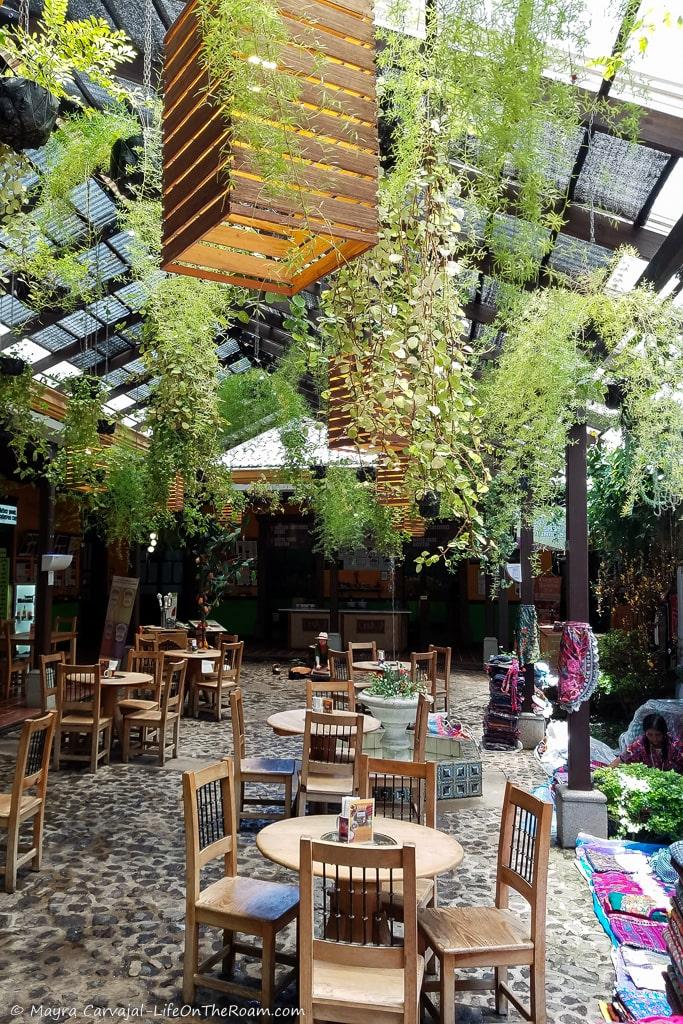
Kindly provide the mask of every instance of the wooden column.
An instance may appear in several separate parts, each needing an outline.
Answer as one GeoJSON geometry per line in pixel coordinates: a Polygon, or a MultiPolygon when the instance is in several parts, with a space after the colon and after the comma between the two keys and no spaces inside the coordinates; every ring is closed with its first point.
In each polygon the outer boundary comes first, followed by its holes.
{"type": "Polygon", "coordinates": [[[39,541],[38,545],[35,623],[34,663],[37,668],[39,663],[38,659],[40,655],[51,653],[52,612],[52,587],[48,585],[48,573],[41,570],[42,554],[48,554],[54,552],[55,488],[46,480],[41,478],[39,484],[39,541]]]}
{"type": "MultiPolygon", "coordinates": [[[[588,529],[587,508],[587,432],[585,424],[575,424],[570,433],[570,443],[566,451],[567,562],[567,616],[569,621],[588,622],[589,610],[588,529]]],[[[568,715],[569,744],[568,767],[568,789],[573,790],[592,790],[590,770],[590,701],[585,701],[579,710],[568,715]]]]}
{"type": "MultiPolygon", "coordinates": [[[[520,555],[521,577],[520,593],[522,604],[533,605],[533,581],[531,563],[531,559],[533,548],[533,525],[526,525],[523,521],[520,532],[520,555]]],[[[533,698],[535,683],[535,667],[533,663],[524,666],[525,683],[522,710],[524,712],[533,712],[533,698]]],[[[523,512],[523,520],[526,513],[523,512]]]]}

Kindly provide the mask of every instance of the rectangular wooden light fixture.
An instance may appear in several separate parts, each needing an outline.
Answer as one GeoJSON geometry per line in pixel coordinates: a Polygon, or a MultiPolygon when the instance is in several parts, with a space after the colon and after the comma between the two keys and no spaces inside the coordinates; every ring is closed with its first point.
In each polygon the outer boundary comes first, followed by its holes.
{"type": "MultiPolygon", "coordinates": [[[[356,357],[331,357],[328,366],[328,447],[333,450],[346,449],[355,447],[372,452],[400,452],[407,447],[408,441],[405,435],[382,433],[379,428],[372,432],[357,428],[351,410],[354,404],[354,395],[349,378],[353,375],[353,380],[358,380],[359,374],[366,365],[370,369],[370,360],[361,360],[360,364],[349,362],[356,357]],[[349,436],[349,429],[352,429],[353,437],[349,436]]],[[[379,408],[376,419],[380,421],[379,408]]]]}
{"type": "Polygon", "coordinates": [[[196,0],[191,0],[166,36],[165,93],[163,124],[164,207],[162,267],[167,271],[289,295],[293,294],[372,247],[377,241],[378,222],[377,201],[379,150],[375,93],[375,53],[371,0],[274,0],[288,35],[276,73],[297,78],[296,121],[283,126],[292,138],[291,154],[278,154],[287,164],[286,180],[278,184],[264,181],[252,151],[231,134],[231,126],[218,107],[208,100],[209,76],[201,61],[202,43],[196,0]]]}

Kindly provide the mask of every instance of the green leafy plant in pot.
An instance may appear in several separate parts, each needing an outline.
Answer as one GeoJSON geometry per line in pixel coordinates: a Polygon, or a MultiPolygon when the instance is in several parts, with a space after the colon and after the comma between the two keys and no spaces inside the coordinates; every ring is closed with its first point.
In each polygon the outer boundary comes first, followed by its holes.
{"type": "Polygon", "coordinates": [[[72,82],[76,73],[86,73],[95,83],[114,95],[122,95],[124,91],[113,78],[117,66],[132,59],[135,55],[124,32],[113,30],[105,20],[93,17],[72,21],[67,19],[68,0],[46,0],[37,33],[31,33],[18,26],[0,28],[0,46],[9,69],[0,81],[0,140],[18,152],[44,145],[53,130],[59,110],[59,100],[67,96],[67,85],[72,82]]]}

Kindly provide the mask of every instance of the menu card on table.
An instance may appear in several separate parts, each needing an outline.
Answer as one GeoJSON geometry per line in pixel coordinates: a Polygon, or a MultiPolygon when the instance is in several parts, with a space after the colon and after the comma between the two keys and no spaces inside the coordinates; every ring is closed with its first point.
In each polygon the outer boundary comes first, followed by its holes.
{"type": "Polygon", "coordinates": [[[373,823],[375,808],[375,800],[351,797],[345,797],[342,801],[341,815],[338,820],[339,840],[343,842],[354,843],[369,843],[373,841],[373,823]]]}

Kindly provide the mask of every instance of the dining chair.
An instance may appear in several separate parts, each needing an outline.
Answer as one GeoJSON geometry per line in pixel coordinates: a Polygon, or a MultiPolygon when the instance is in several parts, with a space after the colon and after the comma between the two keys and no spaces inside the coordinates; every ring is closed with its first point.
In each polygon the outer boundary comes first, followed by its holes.
{"type": "Polygon", "coordinates": [[[414,730],[413,745],[413,762],[425,762],[426,740],[428,729],[429,714],[432,710],[433,706],[433,698],[425,693],[419,693],[414,730]]]}
{"type": "Polygon", "coordinates": [[[252,1000],[256,994],[264,1011],[272,1011],[275,995],[296,978],[297,957],[275,950],[277,934],[298,917],[299,891],[297,886],[238,875],[236,820],[234,799],[235,785],[232,760],[227,758],[221,762],[198,771],[188,771],[183,774],[183,792],[186,856],[186,905],[183,1000],[188,1005],[194,1001],[197,985],[252,1000]],[[230,979],[236,953],[261,959],[261,976],[258,994],[253,989],[230,979]],[[199,962],[200,925],[222,930],[221,949],[199,962]],[[219,857],[223,862],[223,876],[202,889],[200,870],[219,857]],[[234,939],[237,932],[261,939],[261,948],[234,939]],[[276,962],[292,967],[276,985],[275,980],[276,962]],[[207,972],[219,962],[222,968],[222,977],[207,972]]]}
{"type": "Polygon", "coordinates": [[[306,682],[306,708],[313,709],[313,697],[331,698],[333,710],[351,711],[355,709],[356,698],[354,685],[351,679],[344,681],[314,681],[309,678],[306,682]]]}
{"type": "Polygon", "coordinates": [[[298,815],[305,814],[307,803],[324,803],[341,801],[342,797],[357,795],[359,790],[359,754],[362,747],[363,731],[363,715],[350,712],[316,713],[306,710],[303,755],[298,801],[298,815]]]}
{"type": "Polygon", "coordinates": [[[47,655],[39,655],[39,668],[41,699],[41,711],[46,713],[57,708],[58,685],[57,674],[57,666],[66,663],[65,651],[60,651],[47,655]]]}
{"type": "Polygon", "coordinates": [[[237,808],[237,831],[241,830],[242,818],[252,818],[272,820],[291,817],[293,798],[293,787],[298,777],[298,765],[295,759],[254,756],[246,757],[246,742],[242,691],[238,687],[230,693],[230,703],[232,727],[235,789],[235,800],[237,808]],[[251,784],[284,786],[284,798],[274,798],[268,795],[246,795],[245,786],[251,784]],[[283,807],[282,814],[264,810],[252,810],[251,808],[275,807],[283,807]]]}
{"type": "Polygon", "coordinates": [[[26,677],[31,665],[30,655],[17,655],[16,650],[16,644],[12,638],[15,627],[14,621],[9,619],[2,622],[2,633],[0,639],[0,652],[5,664],[5,700],[9,700],[13,681],[16,677],[19,689],[19,696],[26,694],[26,677]]]}
{"type": "MultiPolygon", "coordinates": [[[[77,660],[77,636],[71,636],[70,638],[61,640],[53,635],[51,639],[51,651],[54,653],[62,649],[61,645],[68,644],[68,652],[67,662],[75,664],[77,660]]],[[[78,620],[78,616],[65,617],[56,615],[53,627],[53,634],[63,632],[77,634],[78,620]]]]}
{"type": "Polygon", "coordinates": [[[415,847],[411,845],[378,848],[318,842],[302,837],[300,844],[300,913],[299,1006],[304,1021],[337,1021],[352,1024],[379,1019],[386,1024],[417,1024],[420,992],[424,970],[424,958],[417,953],[415,847]],[[393,918],[384,916],[376,897],[378,886],[386,882],[390,898],[400,875],[406,907],[400,933],[393,918]],[[322,884],[316,884],[314,864],[318,875],[322,874],[322,884]]]}
{"type": "Polygon", "coordinates": [[[156,650],[164,651],[177,649],[181,651],[186,651],[188,647],[188,640],[187,631],[183,630],[169,630],[167,631],[159,631],[156,638],[157,644],[156,650]]]}
{"type": "Polygon", "coordinates": [[[449,712],[449,689],[451,668],[452,652],[452,647],[429,645],[429,652],[436,653],[435,687],[432,691],[432,696],[434,700],[434,710],[437,710],[437,702],[443,698],[445,714],[449,712]]]}
{"type": "Polygon", "coordinates": [[[7,831],[6,861],[4,866],[0,865],[0,873],[4,874],[6,892],[13,893],[16,889],[17,869],[29,861],[33,870],[37,872],[41,868],[44,812],[51,750],[57,714],[53,710],[41,717],[28,720],[22,726],[12,788],[9,793],[0,793],[0,829],[7,831]],[[32,818],[32,841],[30,846],[23,849],[19,847],[21,826],[32,818]]]}
{"type": "MultiPolygon", "coordinates": [[[[383,817],[411,822],[431,828],[436,829],[436,763],[398,761],[362,755],[359,760],[360,797],[375,799],[375,813],[383,817]]],[[[436,879],[418,878],[416,882],[416,898],[419,907],[434,906],[436,895],[436,879]]],[[[403,904],[401,886],[397,883],[395,904],[400,910],[403,904]]]]}
{"type": "Polygon", "coordinates": [[[377,662],[378,658],[377,645],[375,641],[369,642],[349,642],[347,648],[351,656],[352,662],[369,661],[377,662]]]}
{"type": "Polygon", "coordinates": [[[158,755],[160,765],[164,765],[169,749],[171,758],[176,758],[178,754],[180,720],[182,712],[187,664],[187,659],[173,660],[165,659],[162,680],[160,706],[156,708],[137,711],[124,715],[122,723],[122,761],[128,762],[131,754],[136,755],[154,753],[158,755]],[[131,743],[131,734],[135,730],[138,734],[138,743],[131,743]]]}
{"type": "Polygon", "coordinates": [[[112,718],[101,714],[101,676],[99,664],[91,665],[71,665],[66,663],[57,665],[58,696],[57,701],[58,719],[56,724],[54,764],[55,769],[59,769],[62,762],[88,763],[92,772],[96,772],[100,761],[109,764],[112,726],[112,718]],[[87,748],[79,744],[79,739],[86,739],[87,748]],[[67,749],[62,749],[63,739],[67,739],[67,749]]]}
{"type": "Polygon", "coordinates": [[[422,685],[430,695],[434,693],[436,684],[436,654],[433,650],[429,652],[419,653],[412,652],[410,660],[411,666],[410,673],[412,681],[422,685]]]}
{"type": "Polygon", "coordinates": [[[145,633],[135,634],[134,639],[135,650],[158,651],[158,637],[155,631],[151,633],[145,633]]]}
{"type": "Polygon", "coordinates": [[[439,980],[425,982],[424,992],[438,991],[440,995],[440,1020],[452,1024],[455,1012],[454,990],[495,991],[496,1012],[505,1013],[508,1001],[527,1020],[537,1024],[546,1024],[545,981],[546,942],[545,933],[548,864],[552,810],[552,804],[541,801],[507,781],[499,837],[494,907],[468,906],[428,908],[418,912],[419,929],[427,948],[431,949],[439,962],[439,980]],[[521,965],[530,967],[530,1007],[526,1008],[506,983],[508,967],[521,965]],[[493,977],[466,981],[454,978],[454,972],[460,969],[494,967],[493,977]],[[509,909],[510,888],[518,893],[530,906],[530,923],[521,918],[518,911],[509,909]]]}
{"type": "Polygon", "coordinates": [[[192,680],[191,693],[191,705],[193,717],[197,718],[199,706],[199,694],[201,690],[209,696],[215,719],[221,721],[226,697],[229,707],[230,692],[239,686],[244,647],[243,641],[221,643],[221,655],[209,659],[213,664],[213,670],[207,673],[202,672],[201,676],[192,680]]]}
{"type": "Polygon", "coordinates": [[[153,679],[152,683],[135,690],[132,696],[119,700],[117,706],[122,715],[140,711],[155,710],[160,707],[164,662],[164,658],[162,652],[129,649],[126,658],[126,671],[151,675],[153,679]]]}

